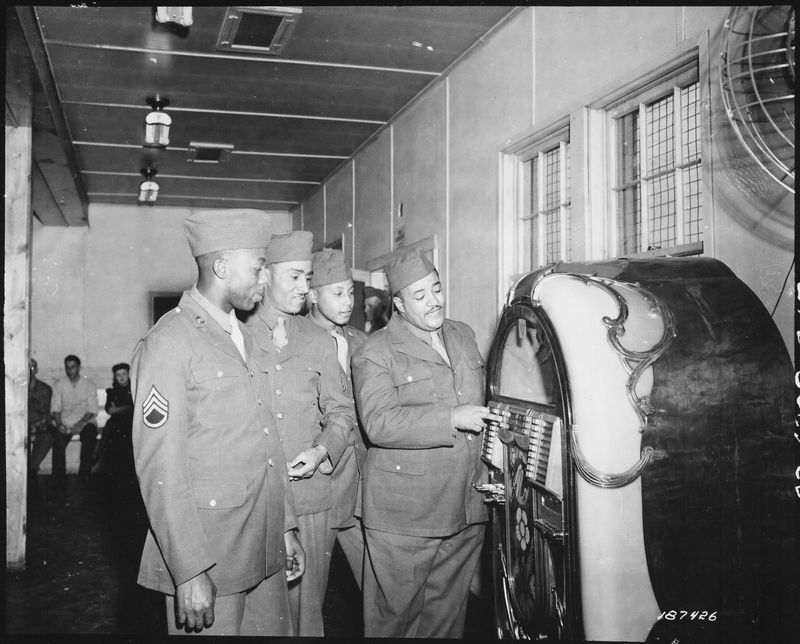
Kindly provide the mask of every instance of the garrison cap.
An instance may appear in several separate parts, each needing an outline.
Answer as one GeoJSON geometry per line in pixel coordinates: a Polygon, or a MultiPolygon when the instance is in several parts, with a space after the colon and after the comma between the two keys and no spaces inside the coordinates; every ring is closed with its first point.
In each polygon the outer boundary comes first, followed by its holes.
{"type": "Polygon", "coordinates": [[[312,259],[312,254],[313,234],[309,231],[293,231],[289,233],[274,236],[267,247],[267,262],[271,264],[292,261],[304,261],[312,259]]]}
{"type": "Polygon", "coordinates": [[[112,373],[114,373],[119,370],[123,369],[129,371],[130,371],[130,365],[126,363],[117,363],[119,364],[115,364],[112,368],[112,373]]]}
{"type": "Polygon", "coordinates": [[[402,249],[395,252],[385,267],[391,293],[395,294],[405,287],[428,275],[436,270],[435,266],[415,249],[410,251],[402,249]]]}
{"type": "Polygon", "coordinates": [[[342,282],[352,279],[352,272],[350,267],[346,264],[344,254],[342,251],[334,249],[325,249],[314,253],[312,260],[312,275],[310,285],[312,288],[342,282]]]}
{"type": "Polygon", "coordinates": [[[217,209],[202,211],[192,215],[184,221],[185,232],[194,257],[217,251],[251,248],[266,248],[272,236],[272,219],[269,213],[254,209],[217,209]]]}

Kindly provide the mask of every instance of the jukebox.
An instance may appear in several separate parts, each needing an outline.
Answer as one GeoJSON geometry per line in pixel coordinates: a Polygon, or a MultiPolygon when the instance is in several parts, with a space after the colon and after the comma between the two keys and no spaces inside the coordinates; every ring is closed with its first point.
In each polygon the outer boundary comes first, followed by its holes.
{"type": "Polygon", "coordinates": [[[773,322],[754,294],[723,263],[707,258],[649,258],[551,266],[525,275],[511,289],[492,346],[487,371],[488,404],[504,418],[485,430],[482,457],[489,467],[489,484],[480,487],[492,509],[491,540],[495,614],[498,637],[526,639],[673,642],[780,642],[799,625],[797,567],[798,502],[794,489],[793,385],[791,360],[773,322]]]}

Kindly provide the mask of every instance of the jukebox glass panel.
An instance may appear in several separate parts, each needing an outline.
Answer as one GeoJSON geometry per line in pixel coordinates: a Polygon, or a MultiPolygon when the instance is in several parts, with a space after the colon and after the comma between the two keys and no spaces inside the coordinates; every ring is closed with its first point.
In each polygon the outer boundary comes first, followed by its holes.
{"type": "Polygon", "coordinates": [[[551,406],[556,404],[555,372],[552,353],[540,327],[534,319],[518,318],[514,326],[505,337],[500,358],[500,374],[498,386],[496,390],[497,394],[509,398],[551,406]]]}

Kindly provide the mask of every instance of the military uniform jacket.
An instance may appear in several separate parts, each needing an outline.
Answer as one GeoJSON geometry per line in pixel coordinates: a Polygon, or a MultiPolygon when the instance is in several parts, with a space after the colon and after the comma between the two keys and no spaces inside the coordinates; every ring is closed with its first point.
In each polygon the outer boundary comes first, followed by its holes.
{"type": "MultiPolygon", "coordinates": [[[[366,457],[366,447],[358,422],[352,433],[349,445],[336,467],[331,474],[331,480],[333,499],[333,510],[331,518],[331,527],[336,528],[345,528],[355,525],[354,513],[360,514],[360,481],[366,457]]],[[[366,340],[368,336],[362,331],[348,325],[342,328],[348,347],[347,361],[349,365],[355,352],[366,340]]],[[[346,374],[341,370],[344,390],[349,398],[354,401],[353,385],[350,371],[346,374]]]]}
{"type": "MultiPolygon", "coordinates": [[[[336,468],[350,441],[355,423],[355,412],[352,398],[344,391],[334,340],[329,334],[315,323],[302,316],[285,315],[288,344],[279,351],[274,347],[271,330],[259,307],[257,313],[249,317],[246,324],[252,330],[256,343],[274,359],[274,368],[267,373],[271,408],[275,409],[277,425],[282,436],[286,455],[290,461],[301,452],[313,446],[322,445],[326,448],[332,465],[336,468]]],[[[330,474],[324,474],[319,469],[310,477],[291,482],[297,515],[305,515],[330,510],[333,506],[330,474]]]]}
{"type": "Polygon", "coordinates": [[[190,294],[185,291],[177,308],[164,315],[135,348],[131,369],[134,397],[133,441],[136,469],[151,526],[143,551],[138,581],[143,586],[172,595],[176,586],[207,570],[221,595],[244,591],[285,567],[284,532],[296,526],[284,450],[266,394],[270,357],[255,346],[248,331],[242,328],[247,363],[242,358],[230,337],[190,294]]]}
{"type": "Polygon", "coordinates": [[[474,334],[466,324],[446,319],[442,328],[442,336],[452,367],[428,344],[412,334],[402,317],[396,314],[384,328],[371,335],[353,357],[352,363],[357,407],[369,442],[363,481],[362,520],[367,528],[405,535],[438,537],[452,535],[471,524],[486,521],[487,515],[482,496],[471,487],[486,480],[487,470],[480,460],[481,436],[455,430],[451,418],[451,409],[463,403],[484,404],[484,362],[477,347],[474,334]]]}

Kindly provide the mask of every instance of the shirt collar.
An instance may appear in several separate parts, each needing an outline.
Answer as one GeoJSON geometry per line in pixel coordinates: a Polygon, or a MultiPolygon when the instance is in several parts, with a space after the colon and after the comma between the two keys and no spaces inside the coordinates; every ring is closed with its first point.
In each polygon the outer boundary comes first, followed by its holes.
{"type": "Polygon", "coordinates": [[[232,333],[232,322],[235,317],[235,310],[233,309],[228,313],[225,312],[211,302],[204,296],[200,293],[195,283],[191,290],[190,294],[205,311],[228,333],[232,333]]]}
{"type": "Polygon", "coordinates": [[[401,315],[398,316],[402,322],[410,332],[411,334],[425,342],[427,344],[431,345],[432,343],[431,335],[435,333],[439,334],[440,339],[442,339],[441,330],[441,326],[438,330],[431,332],[418,328],[412,324],[401,315]]]}

